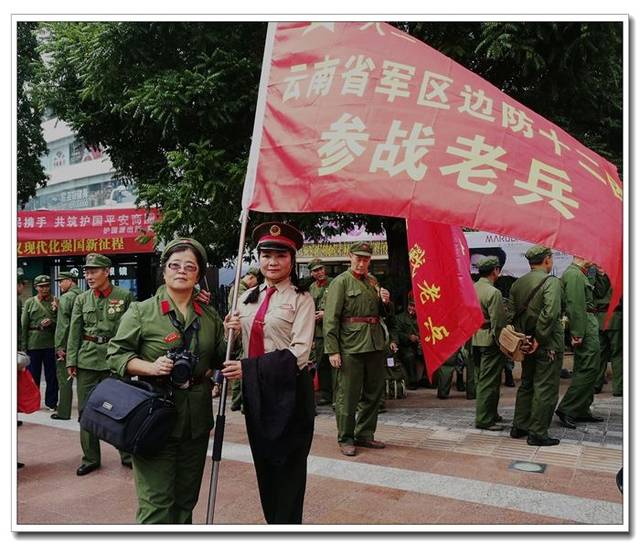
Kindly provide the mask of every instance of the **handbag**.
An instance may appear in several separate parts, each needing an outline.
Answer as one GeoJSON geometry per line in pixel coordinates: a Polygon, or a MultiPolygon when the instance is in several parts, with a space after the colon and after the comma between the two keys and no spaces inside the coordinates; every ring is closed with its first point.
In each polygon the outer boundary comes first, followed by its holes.
{"type": "MultiPolygon", "coordinates": [[[[502,352],[514,361],[522,362],[525,355],[525,351],[529,348],[530,344],[526,334],[519,332],[510,324],[501,329],[498,339],[498,344],[502,352]]],[[[546,276],[532,291],[525,302],[514,316],[511,322],[515,322],[527,308],[533,297],[537,292],[546,282],[549,276],[546,276]]]]}
{"type": "Polygon", "coordinates": [[[40,409],[41,401],[41,395],[40,390],[36,384],[29,370],[26,369],[17,373],[17,411],[20,413],[34,413],[40,409]]]}
{"type": "Polygon", "coordinates": [[[174,402],[162,393],[158,392],[149,384],[143,381],[125,380],[109,377],[99,383],[91,392],[81,413],[80,420],[80,427],[122,451],[136,455],[153,455],[164,447],[175,424],[177,417],[177,412],[174,402]]]}

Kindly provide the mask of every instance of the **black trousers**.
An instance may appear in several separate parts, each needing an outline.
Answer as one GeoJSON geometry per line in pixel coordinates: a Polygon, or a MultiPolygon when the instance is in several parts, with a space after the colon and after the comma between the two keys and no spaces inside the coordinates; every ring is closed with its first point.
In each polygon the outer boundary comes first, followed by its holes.
{"type": "Polygon", "coordinates": [[[58,401],[58,385],[56,363],[56,357],[54,348],[28,350],[27,353],[30,358],[30,363],[28,368],[37,386],[40,386],[42,371],[43,366],[44,368],[46,385],[45,396],[45,405],[50,408],[56,408],[58,401]]]}

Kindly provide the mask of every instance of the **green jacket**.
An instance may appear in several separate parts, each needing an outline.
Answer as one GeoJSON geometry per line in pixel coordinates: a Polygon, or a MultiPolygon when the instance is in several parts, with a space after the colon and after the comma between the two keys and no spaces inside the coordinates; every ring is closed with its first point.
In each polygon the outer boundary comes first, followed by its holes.
{"type": "Polygon", "coordinates": [[[376,351],[386,351],[384,330],[381,324],[357,323],[342,322],[347,317],[363,317],[368,316],[381,318],[387,315],[387,311],[376,290],[367,279],[359,280],[352,274],[351,270],[347,270],[336,277],[328,287],[325,302],[323,326],[323,331],[325,343],[325,353],[330,354],[340,353],[349,354],[355,354],[376,351]]]}
{"type": "Polygon", "coordinates": [[[57,322],[55,332],[55,348],[66,350],[69,331],[71,316],[73,309],[73,305],[76,297],[83,292],[76,286],[74,286],[60,297],[58,307],[58,311],[57,322]]]}
{"type": "Polygon", "coordinates": [[[48,301],[39,301],[37,295],[26,300],[22,309],[21,322],[21,337],[20,346],[21,350],[34,350],[50,348],[54,348],[54,341],[56,325],[56,312],[52,308],[53,297],[49,297],[48,301]],[[45,327],[41,327],[41,320],[50,319],[51,323],[45,327]],[[43,328],[38,331],[34,328],[43,328]]]}
{"type": "Polygon", "coordinates": [[[83,339],[83,335],[113,337],[117,331],[120,321],[133,299],[131,294],[128,290],[112,285],[112,290],[108,297],[97,297],[92,289],[87,290],[76,297],[74,302],[67,344],[66,359],[66,366],[91,370],[104,371],[109,369],[107,362],[107,343],[97,343],[93,341],[83,339]]]}
{"type": "Polygon", "coordinates": [[[513,325],[516,330],[534,336],[540,346],[541,350],[564,351],[564,334],[561,320],[562,284],[559,278],[547,274],[541,270],[532,270],[514,282],[510,289],[507,322],[513,325]],[[514,322],[514,316],[529,297],[532,292],[544,278],[548,278],[529,303],[526,310],[514,322]]]}
{"type": "Polygon", "coordinates": [[[594,288],[588,278],[576,264],[572,263],[565,271],[562,276],[563,292],[563,306],[565,313],[569,320],[568,325],[570,334],[575,337],[584,337],[589,327],[593,327],[595,321],[597,329],[597,319],[594,313],[595,309],[594,288]]]}
{"type": "MultiPolygon", "coordinates": [[[[121,376],[127,376],[126,366],[128,362],[135,357],[152,362],[172,349],[179,349],[183,342],[180,332],[173,326],[169,314],[172,309],[185,331],[199,316],[200,328],[198,336],[198,361],[193,374],[196,383],[188,389],[174,389],[174,400],[178,414],[178,420],[172,433],[173,437],[182,438],[186,437],[197,438],[207,434],[213,428],[213,415],[210,382],[204,378],[207,370],[219,368],[225,357],[226,347],[222,322],[216,311],[210,306],[202,306],[194,301],[185,318],[168,295],[164,286],[154,296],[142,302],[134,302],[123,316],[116,334],[108,343],[108,362],[110,369],[121,376]]],[[[160,386],[168,383],[167,379],[144,377],[140,378],[160,386]]],[[[194,333],[191,340],[190,349],[196,353],[196,337],[194,333]]]]}
{"type": "Polygon", "coordinates": [[[487,277],[480,277],[474,284],[483,314],[485,324],[473,334],[472,342],[472,346],[488,347],[496,344],[501,330],[506,326],[506,311],[501,293],[487,277]]]}
{"type": "MultiPolygon", "coordinates": [[[[316,311],[324,310],[325,306],[327,290],[329,285],[333,279],[327,277],[326,282],[323,286],[318,286],[317,281],[314,281],[309,288],[309,292],[313,298],[316,311]]],[[[323,319],[316,322],[314,337],[319,338],[323,338],[323,319]]]]}
{"type": "MultiPolygon", "coordinates": [[[[604,331],[604,320],[607,314],[608,307],[612,296],[612,289],[609,277],[605,274],[598,273],[595,280],[594,292],[596,309],[598,310],[597,316],[600,331],[604,331]]],[[[622,300],[620,300],[617,305],[607,326],[606,330],[622,330],[622,300]]]]}
{"type": "Polygon", "coordinates": [[[395,316],[395,330],[396,328],[398,342],[401,349],[406,348],[410,348],[415,349],[417,344],[419,347],[420,341],[413,342],[408,338],[412,335],[420,336],[416,315],[410,316],[406,310],[395,316]]]}

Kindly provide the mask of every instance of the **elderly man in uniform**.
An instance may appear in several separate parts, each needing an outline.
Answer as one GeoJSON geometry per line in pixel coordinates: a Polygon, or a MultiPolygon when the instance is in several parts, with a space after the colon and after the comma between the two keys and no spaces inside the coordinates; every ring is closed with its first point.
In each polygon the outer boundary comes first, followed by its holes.
{"type": "Polygon", "coordinates": [[[564,345],[564,338],[561,317],[562,286],[559,279],[549,274],[553,267],[553,258],[551,249],[541,245],[534,245],[525,254],[532,270],[514,282],[510,289],[508,321],[513,324],[515,330],[530,336],[531,346],[522,363],[521,384],[517,392],[513,424],[510,434],[512,438],[520,438],[528,435],[527,444],[535,446],[550,446],[559,444],[559,440],[548,436],[548,430],[558,398],[564,345]]]}
{"type": "Polygon", "coordinates": [[[406,310],[395,316],[395,326],[397,333],[399,349],[399,357],[405,371],[407,378],[407,387],[410,391],[418,388],[417,371],[418,366],[424,369],[425,365],[421,345],[416,313],[415,301],[412,293],[409,294],[406,310]]]}
{"type": "Polygon", "coordinates": [[[590,408],[594,398],[594,390],[600,374],[600,348],[597,312],[594,301],[594,288],[586,275],[591,263],[577,256],[562,275],[564,309],[568,319],[568,326],[574,353],[573,373],[570,385],[556,410],[556,414],[564,428],[576,428],[576,422],[600,422],[604,419],[593,415],[590,408]]]}
{"type": "Polygon", "coordinates": [[[388,290],[375,287],[368,273],[373,248],[367,243],[356,243],[349,248],[350,269],[337,276],[330,284],[327,292],[323,328],[325,343],[325,351],[329,356],[331,366],[336,369],[336,385],[335,406],[339,448],[345,456],[354,456],[356,452],[355,446],[381,449],[385,447],[384,443],[374,439],[378,410],[384,391],[386,350],[385,335],[380,319],[388,314],[390,297],[388,290]]]}
{"type": "MultiPolygon", "coordinates": [[[[259,269],[256,267],[250,267],[241,279],[240,282],[238,292],[238,297],[240,297],[245,291],[254,287],[258,284],[258,279],[259,269]]],[[[230,410],[235,411],[241,410],[242,406],[242,379],[231,380],[231,392],[232,394],[230,410]]],[[[229,311],[231,311],[234,291],[234,286],[232,285],[228,295],[228,299],[227,303],[229,311]]],[[[239,356],[241,352],[241,348],[239,345],[234,352],[235,357],[239,356]]]]}
{"type": "Polygon", "coordinates": [[[502,420],[497,411],[500,394],[501,375],[504,367],[504,356],[499,347],[497,341],[501,330],[506,324],[506,312],[501,293],[494,285],[495,280],[499,277],[501,269],[499,259],[493,255],[481,259],[478,263],[479,278],[474,285],[484,317],[484,322],[478,331],[473,336],[472,343],[479,367],[477,373],[476,396],[476,417],[475,424],[476,428],[497,431],[505,427],[497,423],[502,420]]]}
{"type": "Polygon", "coordinates": [[[325,268],[320,258],[315,258],[309,262],[309,270],[311,275],[314,280],[309,287],[309,291],[313,298],[316,310],[315,313],[314,356],[319,384],[319,392],[320,398],[318,402],[319,406],[331,404],[333,402],[334,390],[334,376],[333,369],[329,361],[329,357],[324,351],[323,321],[326,293],[329,283],[333,280],[327,276],[325,268]]]}
{"type": "Polygon", "coordinates": [[[30,364],[28,368],[34,379],[35,383],[39,386],[43,366],[46,380],[45,404],[51,411],[55,411],[58,400],[58,384],[56,376],[56,365],[54,343],[54,337],[57,317],[55,300],[51,296],[51,278],[47,275],[39,275],[34,279],[37,295],[26,300],[23,307],[21,319],[21,349],[27,352],[30,359],[30,364]]]}
{"type": "Polygon", "coordinates": [[[72,310],[75,299],[81,292],[77,285],[78,275],[77,270],[61,271],[55,280],[59,283],[61,294],[58,305],[58,313],[55,334],[56,361],[59,396],[57,411],[51,415],[51,419],[58,420],[69,420],[71,415],[72,397],[72,377],[67,374],[65,359],[66,359],[66,350],[72,310]]]}
{"type": "Polygon", "coordinates": [[[597,314],[599,327],[600,351],[600,364],[601,368],[598,380],[595,387],[595,394],[600,393],[605,382],[605,373],[609,362],[611,362],[612,380],[612,395],[617,398],[623,395],[623,353],[622,330],[623,326],[622,315],[622,298],[618,303],[606,328],[604,324],[612,294],[612,289],[609,277],[598,267],[595,283],[599,296],[596,301],[597,314]]]}
{"type": "MultiPolygon", "coordinates": [[[[100,254],[92,253],[85,256],[84,275],[89,288],[75,298],[73,307],[66,354],[66,365],[69,376],[76,377],[77,383],[78,409],[81,413],[90,392],[97,384],[110,375],[109,366],[107,362],[107,344],[116,333],[120,320],[132,301],[132,295],[128,290],[112,285],[109,276],[112,263],[109,258],[100,254]]],[[[79,476],[86,475],[100,467],[101,460],[99,439],[81,428],[80,436],[83,453],[82,463],[75,472],[79,476]]],[[[121,453],[122,464],[131,468],[131,458],[129,454],[121,453]]]]}

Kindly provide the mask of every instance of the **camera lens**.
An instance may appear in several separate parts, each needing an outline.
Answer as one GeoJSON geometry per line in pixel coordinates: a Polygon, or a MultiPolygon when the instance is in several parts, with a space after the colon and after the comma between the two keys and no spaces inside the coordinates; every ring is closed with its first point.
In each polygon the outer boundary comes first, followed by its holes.
{"type": "Polygon", "coordinates": [[[171,378],[174,384],[178,386],[181,386],[188,383],[191,377],[191,366],[188,360],[180,358],[175,363],[171,373],[171,378]]]}

